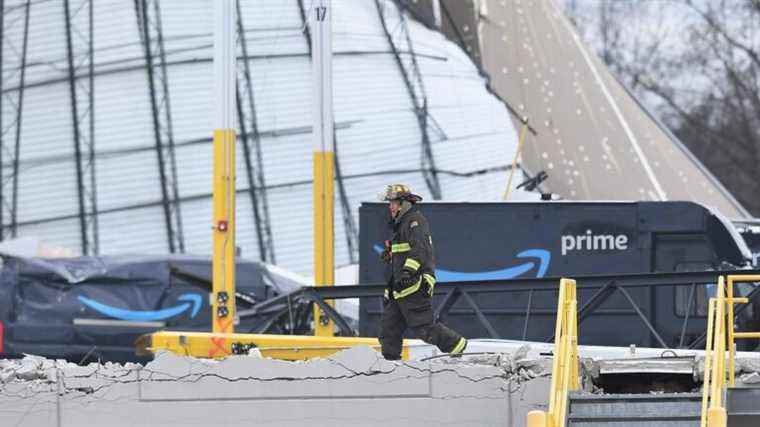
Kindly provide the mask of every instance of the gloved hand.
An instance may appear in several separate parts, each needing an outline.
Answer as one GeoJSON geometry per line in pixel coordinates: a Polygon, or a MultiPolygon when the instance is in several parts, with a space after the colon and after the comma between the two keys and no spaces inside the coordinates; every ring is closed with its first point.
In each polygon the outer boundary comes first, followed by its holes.
{"type": "Polygon", "coordinates": [[[390,241],[387,240],[383,243],[385,243],[383,252],[380,255],[381,260],[386,264],[390,263],[392,259],[391,246],[390,241]]]}

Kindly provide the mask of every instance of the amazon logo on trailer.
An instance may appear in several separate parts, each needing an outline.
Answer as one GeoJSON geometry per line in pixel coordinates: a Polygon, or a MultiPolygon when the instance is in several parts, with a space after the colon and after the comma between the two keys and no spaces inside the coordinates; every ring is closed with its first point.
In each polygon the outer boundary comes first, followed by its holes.
{"type": "MultiPolygon", "coordinates": [[[[435,273],[437,281],[443,282],[477,281],[514,279],[535,269],[535,277],[540,278],[544,277],[549,267],[551,260],[551,254],[548,250],[542,249],[527,249],[516,254],[516,258],[521,259],[525,259],[526,261],[514,266],[491,270],[467,272],[449,270],[441,268],[436,268],[435,273]]],[[[383,247],[378,244],[374,244],[373,249],[377,254],[383,253],[383,247]]]]}
{"type": "Polygon", "coordinates": [[[575,251],[623,251],[628,249],[629,239],[627,235],[623,234],[605,234],[593,233],[591,229],[587,229],[584,234],[565,234],[561,236],[561,251],[562,255],[566,255],[570,252],[575,251]]]}
{"type": "Polygon", "coordinates": [[[201,295],[192,293],[187,293],[180,295],[177,299],[177,304],[171,307],[160,310],[150,310],[146,311],[125,309],[108,305],[83,296],[78,296],[78,300],[84,305],[93,310],[105,316],[115,319],[130,321],[160,321],[175,317],[186,312],[190,311],[190,318],[194,318],[198,313],[202,305],[202,299],[201,295]]]}

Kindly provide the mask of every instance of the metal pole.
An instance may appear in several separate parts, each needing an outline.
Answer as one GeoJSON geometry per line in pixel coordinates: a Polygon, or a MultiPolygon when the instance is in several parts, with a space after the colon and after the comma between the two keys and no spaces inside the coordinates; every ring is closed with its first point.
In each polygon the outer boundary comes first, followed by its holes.
{"type": "Polygon", "coordinates": [[[235,0],[215,0],[214,5],[214,73],[215,95],[213,155],[214,160],[213,175],[213,278],[212,310],[213,333],[234,333],[233,320],[235,316],[235,150],[236,74],[235,39],[235,0]]]}
{"type": "MultiPolygon", "coordinates": [[[[3,137],[3,107],[3,80],[1,75],[0,77],[0,241],[4,240],[4,217],[3,213],[5,208],[5,201],[3,187],[4,176],[5,174],[2,168],[3,162],[3,152],[5,148],[3,137]]],[[[5,37],[5,25],[4,0],[0,0],[0,64],[3,64],[3,57],[5,37]]]]}
{"type": "MultiPolygon", "coordinates": [[[[313,98],[314,110],[314,177],[313,192],[314,214],[314,274],[316,286],[332,286],[334,282],[334,171],[333,133],[334,129],[332,103],[332,56],[331,33],[331,13],[330,0],[315,0],[313,9],[309,11],[312,38],[312,61],[314,94],[313,98]]],[[[334,324],[322,309],[315,304],[314,309],[314,333],[318,336],[333,336],[334,324]]]]}

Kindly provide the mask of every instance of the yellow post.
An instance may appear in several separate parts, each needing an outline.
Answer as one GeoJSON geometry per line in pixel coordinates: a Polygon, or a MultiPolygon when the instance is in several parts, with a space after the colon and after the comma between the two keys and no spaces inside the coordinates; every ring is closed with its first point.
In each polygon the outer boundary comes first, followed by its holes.
{"type": "Polygon", "coordinates": [[[722,391],[725,380],[725,310],[725,292],[724,277],[720,276],[718,282],[718,289],[716,295],[716,310],[714,330],[714,342],[713,346],[715,358],[713,366],[711,397],[711,408],[720,407],[722,404],[722,391]]]}
{"type": "Polygon", "coordinates": [[[214,2],[214,51],[215,103],[213,153],[214,160],[213,173],[213,268],[212,303],[212,330],[216,333],[233,333],[235,313],[235,137],[236,83],[235,28],[235,0],[219,0],[214,2]]]}
{"type": "Polygon", "coordinates": [[[727,278],[728,296],[727,319],[729,355],[729,373],[728,371],[729,379],[729,384],[732,388],[735,384],[735,369],[734,365],[735,355],[734,328],[734,310],[733,285],[734,277],[730,275],[727,278]]]}
{"type": "Polygon", "coordinates": [[[567,412],[568,398],[567,392],[572,389],[575,389],[574,384],[570,383],[573,376],[573,365],[577,365],[577,361],[573,357],[573,352],[572,347],[574,338],[573,335],[574,331],[571,325],[571,311],[576,310],[576,301],[570,300],[567,302],[566,329],[566,335],[564,339],[565,348],[563,352],[563,357],[566,368],[563,370],[564,374],[562,377],[562,392],[560,398],[558,413],[552,414],[556,418],[557,426],[565,426],[565,417],[567,412]]]}
{"type": "Polygon", "coordinates": [[[555,413],[558,404],[557,399],[556,392],[558,388],[559,380],[558,375],[560,371],[562,354],[562,337],[563,319],[565,310],[566,292],[566,279],[560,279],[557,315],[555,327],[555,343],[554,348],[552,374],[550,390],[549,414],[555,413]]]}
{"type": "MultiPolygon", "coordinates": [[[[333,243],[334,239],[333,222],[333,191],[334,173],[333,169],[334,161],[333,152],[314,152],[314,217],[315,247],[314,252],[315,286],[330,286],[334,284],[334,263],[333,258],[334,250],[333,243]]],[[[315,335],[320,336],[332,336],[334,328],[332,322],[315,303],[314,307],[315,335]]]]}
{"type": "Polygon", "coordinates": [[[727,427],[727,416],[726,409],[721,407],[714,407],[709,409],[707,417],[707,423],[708,427],[727,427]]]}
{"type": "Polygon", "coordinates": [[[235,210],[234,172],[235,129],[219,129],[214,131],[214,150],[213,233],[213,262],[212,331],[218,333],[234,333],[235,299],[235,210]]]}
{"type": "MultiPolygon", "coordinates": [[[[334,128],[332,106],[332,74],[331,11],[330,0],[314,0],[310,25],[312,37],[312,61],[314,89],[313,103],[314,125],[313,131],[314,139],[314,168],[313,193],[314,215],[314,277],[316,286],[332,286],[334,282],[334,233],[333,229],[334,171],[333,136],[334,128]]],[[[315,304],[313,316],[314,320],[314,333],[318,336],[334,336],[334,325],[327,315],[315,304]]],[[[327,302],[332,305],[332,301],[327,302]]]]}
{"type": "Polygon", "coordinates": [[[580,387],[579,374],[577,311],[577,299],[576,282],[571,279],[561,278],[560,283],[555,331],[555,342],[548,412],[532,411],[527,416],[527,427],[557,427],[564,426],[567,409],[569,390],[576,390],[580,387]]]}
{"type": "Polygon", "coordinates": [[[703,392],[701,410],[701,427],[706,427],[707,423],[707,414],[711,385],[711,366],[713,357],[714,329],[714,322],[716,311],[717,298],[710,298],[708,305],[708,315],[707,324],[706,345],[704,359],[705,366],[704,367],[703,392]]]}
{"type": "MultiPolygon", "coordinates": [[[[571,359],[571,369],[570,390],[578,390],[580,387],[579,366],[578,341],[577,308],[577,301],[574,296],[572,303],[571,301],[570,326],[572,331],[571,338],[571,347],[570,351],[571,359]]],[[[575,288],[573,288],[573,293],[575,293],[575,288]]]]}
{"type": "Polygon", "coordinates": [[[535,410],[531,411],[527,414],[527,427],[551,427],[548,422],[548,417],[546,411],[535,410]]]}

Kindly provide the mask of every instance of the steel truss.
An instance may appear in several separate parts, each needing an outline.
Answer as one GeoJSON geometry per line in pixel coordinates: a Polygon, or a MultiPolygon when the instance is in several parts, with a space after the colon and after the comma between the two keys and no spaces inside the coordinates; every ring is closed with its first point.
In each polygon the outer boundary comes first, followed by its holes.
{"type": "Polygon", "coordinates": [[[411,60],[411,76],[394,41],[394,38],[387,25],[384,13],[385,12],[380,0],[375,0],[376,6],[381,24],[387,40],[392,50],[396,62],[412,102],[417,119],[421,135],[421,169],[427,186],[433,198],[437,200],[441,199],[442,195],[428,130],[429,122],[428,102],[424,84],[419,68],[409,32],[408,25],[405,15],[396,2],[393,3],[399,16],[400,22],[399,28],[403,34],[411,60]]]}
{"type": "Polygon", "coordinates": [[[180,199],[179,195],[171,107],[168,84],[168,73],[161,18],[161,12],[158,0],[134,0],[137,22],[144,54],[154,130],[155,146],[158,164],[165,224],[167,236],[168,250],[172,253],[185,251],[180,199]],[[154,63],[157,58],[158,66],[154,63]]]}
{"type": "MultiPolygon", "coordinates": [[[[677,348],[697,348],[704,345],[704,333],[687,343],[685,339],[687,331],[705,331],[706,317],[690,314],[694,310],[695,290],[698,285],[715,283],[719,275],[742,274],[756,274],[760,272],[755,270],[720,271],[634,274],[611,276],[596,276],[576,277],[579,300],[578,317],[579,326],[593,314],[635,315],[650,335],[649,346],[669,348],[663,332],[658,326],[656,305],[654,290],[683,287],[689,290],[688,307],[682,321],[677,348]],[[632,310],[599,308],[616,293],[621,294],[632,310]],[[635,299],[631,294],[636,291],[644,294],[644,298],[635,299]]],[[[533,303],[537,293],[557,293],[559,278],[542,278],[492,281],[437,283],[434,308],[436,319],[443,320],[451,313],[456,302],[462,298],[490,338],[503,338],[488,317],[494,315],[504,315],[523,316],[522,334],[505,338],[550,342],[554,340],[554,336],[533,336],[528,333],[532,317],[536,315],[556,316],[556,309],[536,308],[533,303]],[[524,308],[483,309],[478,303],[476,296],[482,295],[509,294],[517,298],[527,294],[527,302],[524,308]]],[[[266,319],[258,329],[251,332],[308,333],[310,318],[301,314],[309,312],[303,307],[317,303],[338,326],[342,335],[357,336],[357,330],[339,313],[324,301],[329,300],[353,298],[381,300],[386,287],[383,283],[367,285],[329,287],[308,287],[261,302],[248,309],[238,311],[240,319],[259,316],[266,319]]],[[[756,286],[747,296],[750,302],[735,309],[735,320],[754,302],[760,303],[760,286],[756,286]]],[[[370,310],[371,315],[380,312],[370,310]]]]}
{"type": "MultiPolygon", "coordinates": [[[[85,0],[74,3],[69,0],[64,0],[63,4],[66,35],[66,50],[68,81],[71,107],[75,165],[77,182],[81,248],[82,254],[99,254],[99,249],[95,157],[94,127],[95,123],[94,98],[94,63],[93,16],[94,0],[85,0]],[[82,73],[86,73],[87,78],[82,78],[82,73]]],[[[15,171],[16,181],[19,171],[15,171]]],[[[17,191],[14,184],[14,196],[17,191]]]]}
{"type": "Polygon", "coordinates": [[[25,76],[28,46],[29,20],[31,1],[27,0],[23,6],[5,9],[5,0],[0,0],[0,9],[3,13],[0,17],[0,62],[3,66],[3,73],[0,77],[0,150],[0,181],[0,241],[6,237],[6,216],[10,217],[8,226],[12,237],[16,236],[18,227],[17,214],[19,157],[25,82],[25,76]],[[21,46],[17,46],[6,35],[18,25],[23,25],[23,33],[21,46]],[[13,120],[7,124],[2,121],[5,116],[6,107],[12,110],[13,120]],[[14,80],[18,82],[17,90],[7,89],[3,86],[14,80]],[[10,68],[5,64],[18,64],[17,68],[10,68]],[[10,174],[6,169],[10,165],[10,174]],[[8,143],[9,137],[13,143],[8,143]]]}

